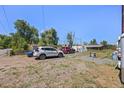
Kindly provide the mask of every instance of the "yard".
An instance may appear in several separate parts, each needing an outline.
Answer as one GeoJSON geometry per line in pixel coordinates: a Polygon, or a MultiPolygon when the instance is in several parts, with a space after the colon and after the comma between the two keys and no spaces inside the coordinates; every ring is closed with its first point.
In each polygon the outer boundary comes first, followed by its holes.
{"type": "MultiPolygon", "coordinates": [[[[88,53],[77,53],[73,54],[64,55],[66,56],[63,58],[54,58],[43,60],[36,60],[33,58],[29,58],[24,55],[15,56],[9,57],[1,57],[0,60],[0,87],[37,87],[41,88],[44,87],[51,88],[56,88],[60,87],[63,88],[67,87],[66,88],[88,87],[98,87],[96,88],[103,87],[115,87],[117,88],[124,87],[121,83],[119,79],[119,70],[115,69],[115,62],[110,59],[107,57],[102,57],[102,58],[98,56],[98,58],[94,59],[89,58],[88,53]],[[99,65],[99,63],[98,61],[102,61],[99,65]],[[103,62],[103,61],[107,61],[105,62],[103,62]]],[[[102,56],[104,55],[103,53],[102,56]]]]}

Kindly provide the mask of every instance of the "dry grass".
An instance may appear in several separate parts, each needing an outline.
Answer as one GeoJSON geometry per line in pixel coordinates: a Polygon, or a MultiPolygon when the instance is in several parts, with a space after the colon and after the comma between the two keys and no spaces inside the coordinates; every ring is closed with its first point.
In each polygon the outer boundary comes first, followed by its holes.
{"type": "Polygon", "coordinates": [[[35,63],[32,62],[32,63],[25,64],[25,66],[21,65],[16,67],[16,65],[13,67],[4,67],[0,69],[0,87],[50,87],[48,88],[55,87],[68,87],[66,88],[75,87],[73,88],[82,87],[105,87],[123,87],[120,82],[119,79],[118,75],[119,71],[114,69],[114,67],[107,65],[99,65],[92,62],[90,62],[82,61],[82,60],[78,58],[77,59],[75,58],[81,56],[81,54],[74,54],[72,55],[68,55],[64,58],[59,58],[43,60],[35,61],[35,63]]]}
{"type": "Polygon", "coordinates": [[[83,53],[83,55],[88,55],[89,56],[91,51],[91,53],[95,52],[98,58],[102,58],[103,60],[103,58],[107,58],[111,59],[112,53],[114,50],[110,49],[106,49],[102,50],[90,50],[86,52],[83,53]]]}

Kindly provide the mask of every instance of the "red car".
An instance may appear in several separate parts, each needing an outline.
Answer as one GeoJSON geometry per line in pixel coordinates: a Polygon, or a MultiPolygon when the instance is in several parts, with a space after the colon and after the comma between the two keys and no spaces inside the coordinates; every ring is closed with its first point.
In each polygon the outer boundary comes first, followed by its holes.
{"type": "Polygon", "coordinates": [[[65,54],[75,53],[75,49],[74,49],[70,47],[62,47],[61,49],[64,53],[65,54]]]}

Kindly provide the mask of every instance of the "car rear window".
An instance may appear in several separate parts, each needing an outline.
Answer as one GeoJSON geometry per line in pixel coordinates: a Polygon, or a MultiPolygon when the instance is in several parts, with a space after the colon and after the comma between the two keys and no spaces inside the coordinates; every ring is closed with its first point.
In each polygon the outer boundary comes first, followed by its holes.
{"type": "Polygon", "coordinates": [[[43,50],[47,50],[45,48],[41,48],[43,50]]]}
{"type": "Polygon", "coordinates": [[[56,51],[56,49],[52,48],[43,48],[43,50],[52,51],[56,51]]]}

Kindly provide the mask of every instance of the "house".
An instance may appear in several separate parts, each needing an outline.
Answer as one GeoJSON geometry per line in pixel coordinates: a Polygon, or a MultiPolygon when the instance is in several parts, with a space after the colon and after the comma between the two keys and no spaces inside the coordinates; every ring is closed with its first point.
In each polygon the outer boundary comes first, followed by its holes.
{"type": "Polygon", "coordinates": [[[99,44],[97,45],[85,45],[86,48],[89,49],[101,50],[105,47],[103,45],[99,44]]]}
{"type": "Polygon", "coordinates": [[[98,45],[75,45],[71,47],[73,48],[78,52],[83,52],[89,50],[90,49],[101,50],[105,47],[104,46],[100,44],[98,45]]]}
{"type": "Polygon", "coordinates": [[[73,50],[74,48],[76,52],[82,52],[87,51],[86,47],[83,45],[76,45],[72,46],[73,50]]]}

